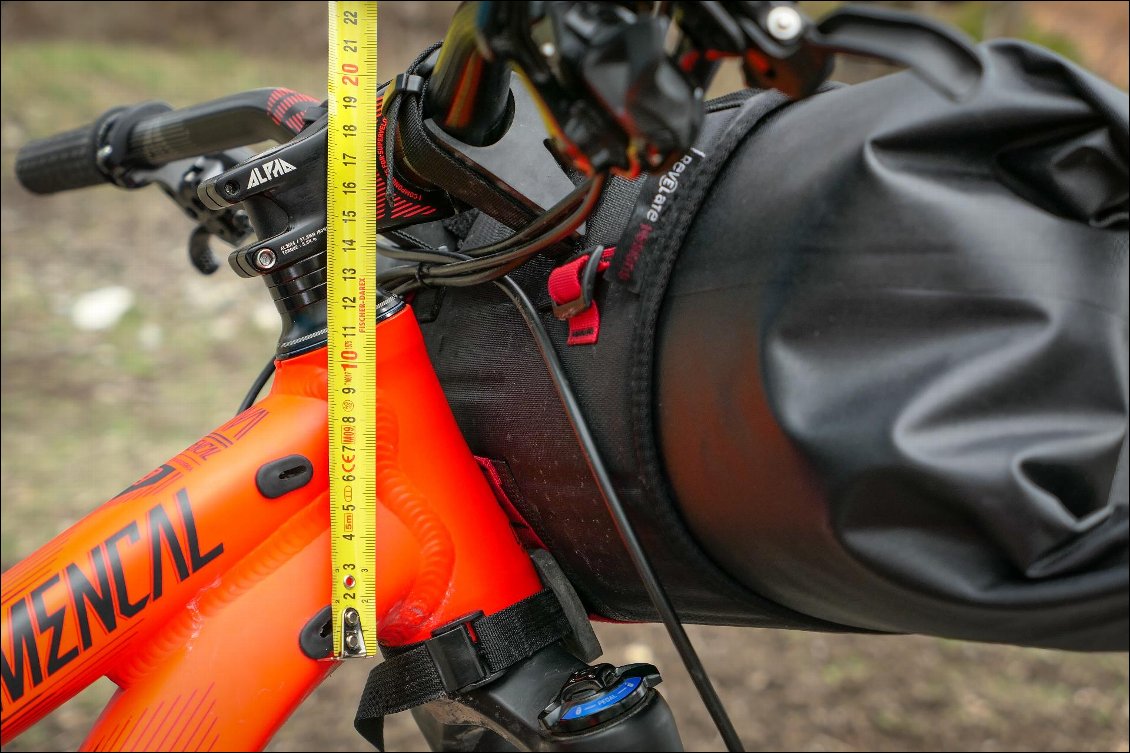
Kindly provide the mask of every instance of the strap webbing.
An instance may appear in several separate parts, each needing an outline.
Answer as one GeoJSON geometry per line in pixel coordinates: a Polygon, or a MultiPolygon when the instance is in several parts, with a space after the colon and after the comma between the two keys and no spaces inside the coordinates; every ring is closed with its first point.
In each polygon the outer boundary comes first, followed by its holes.
{"type": "Polygon", "coordinates": [[[615,247],[604,249],[599,249],[583,255],[553,270],[548,279],[547,285],[549,294],[554,304],[554,315],[568,322],[569,329],[568,346],[595,344],[599,339],[600,317],[597,305],[593,298],[593,288],[597,274],[607,269],[615,253],[615,247]],[[598,258],[591,258],[598,253],[598,258]]]}
{"type": "Polygon", "coordinates": [[[385,660],[369,673],[354,722],[356,730],[379,750],[384,750],[383,717],[484,684],[506,669],[570,634],[570,623],[553,592],[544,590],[489,616],[477,615],[436,630],[432,639],[404,648],[387,649],[385,660]]]}

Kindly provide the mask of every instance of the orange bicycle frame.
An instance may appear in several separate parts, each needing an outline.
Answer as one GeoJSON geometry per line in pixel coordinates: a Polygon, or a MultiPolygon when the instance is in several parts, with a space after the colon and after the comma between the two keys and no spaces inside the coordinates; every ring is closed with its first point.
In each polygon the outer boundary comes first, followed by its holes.
{"type": "MultiPolygon", "coordinates": [[[[330,601],[329,505],[327,471],[326,349],[280,361],[270,394],[156,469],[4,574],[0,611],[0,648],[2,652],[2,741],[6,743],[102,675],[120,686],[84,743],[83,750],[260,750],[297,706],[335,668],[335,662],[308,657],[298,639],[330,601]],[[264,495],[257,480],[265,465],[297,454],[309,462],[306,484],[273,498],[264,495]]],[[[394,646],[425,640],[435,628],[480,609],[488,615],[541,590],[540,582],[457,427],[429,361],[413,313],[407,307],[375,328],[378,342],[377,621],[381,643],[394,646]]],[[[272,468],[301,477],[301,458],[272,468]]]]}

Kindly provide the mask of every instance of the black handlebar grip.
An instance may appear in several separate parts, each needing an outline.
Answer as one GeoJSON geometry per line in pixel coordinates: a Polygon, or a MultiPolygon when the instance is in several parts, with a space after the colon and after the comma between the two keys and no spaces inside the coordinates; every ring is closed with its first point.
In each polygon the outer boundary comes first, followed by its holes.
{"type": "Polygon", "coordinates": [[[105,183],[110,179],[97,166],[100,122],[28,143],[18,153],[15,167],[17,177],[22,186],[33,193],[47,194],[105,183]]]}

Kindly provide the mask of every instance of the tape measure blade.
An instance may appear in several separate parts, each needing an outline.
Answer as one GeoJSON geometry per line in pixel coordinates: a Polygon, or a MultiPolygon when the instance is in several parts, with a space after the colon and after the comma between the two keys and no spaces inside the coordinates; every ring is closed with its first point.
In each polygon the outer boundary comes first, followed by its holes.
{"type": "Polygon", "coordinates": [[[329,33],[327,167],[327,307],[329,388],[328,401],[331,524],[331,602],[334,656],[342,659],[376,654],[376,588],[375,535],[376,515],[375,348],[373,314],[376,304],[376,198],[377,2],[329,2],[329,33]]]}

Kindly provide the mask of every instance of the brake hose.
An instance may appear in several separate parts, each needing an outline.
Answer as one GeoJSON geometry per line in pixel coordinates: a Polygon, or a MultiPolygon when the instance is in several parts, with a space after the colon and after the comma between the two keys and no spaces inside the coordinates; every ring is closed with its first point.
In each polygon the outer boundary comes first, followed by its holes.
{"type": "Polygon", "coordinates": [[[240,405],[237,411],[237,415],[243,412],[252,406],[256,401],[263,388],[274,373],[276,367],[274,358],[272,358],[261,371],[254,381],[240,405]]]}

